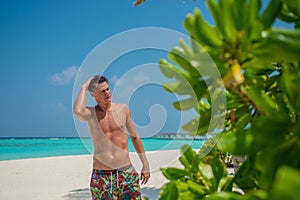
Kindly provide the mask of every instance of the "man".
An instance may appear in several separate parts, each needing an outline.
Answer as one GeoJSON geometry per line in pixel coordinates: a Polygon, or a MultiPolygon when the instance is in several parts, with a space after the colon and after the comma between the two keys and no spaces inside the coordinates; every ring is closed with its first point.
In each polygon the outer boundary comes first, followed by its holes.
{"type": "Polygon", "coordinates": [[[74,104],[74,113],[79,120],[87,122],[94,147],[93,164],[93,170],[91,178],[90,187],[93,199],[115,199],[119,200],[124,199],[141,199],[139,180],[138,174],[132,165],[129,157],[128,146],[128,136],[129,136],[143,165],[140,178],[142,184],[146,184],[150,177],[149,165],[145,153],[144,148],[132,120],[130,111],[127,105],[123,104],[116,104],[111,102],[111,94],[107,79],[102,76],[96,76],[91,78],[83,84],[74,104]],[[96,100],[97,104],[95,107],[86,107],[86,92],[89,91],[90,95],[96,100]]]}

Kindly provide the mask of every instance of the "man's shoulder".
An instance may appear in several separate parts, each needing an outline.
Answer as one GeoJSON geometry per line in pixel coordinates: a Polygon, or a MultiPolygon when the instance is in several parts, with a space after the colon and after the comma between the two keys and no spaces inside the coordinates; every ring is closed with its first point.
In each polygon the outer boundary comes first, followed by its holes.
{"type": "Polygon", "coordinates": [[[127,104],[123,103],[115,103],[112,105],[116,108],[120,109],[124,109],[128,110],[129,109],[127,104]]]}
{"type": "Polygon", "coordinates": [[[127,104],[123,103],[114,103],[112,104],[116,107],[128,107],[127,104]]]}

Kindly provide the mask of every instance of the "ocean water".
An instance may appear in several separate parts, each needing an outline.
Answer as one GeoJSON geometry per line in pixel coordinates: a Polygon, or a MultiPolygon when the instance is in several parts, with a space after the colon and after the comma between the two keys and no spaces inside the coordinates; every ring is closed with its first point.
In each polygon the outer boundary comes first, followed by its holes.
{"type": "MultiPolygon", "coordinates": [[[[93,150],[93,146],[90,138],[0,138],[0,160],[11,160],[31,158],[35,158],[55,156],[80,155],[92,154],[93,150]]],[[[187,144],[191,145],[192,148],[197,149],[201,148],[204,142],[203,140],[173,140],[163,139],[143,138],[142,142],[146,151],[171,150],[178,150],[182,145],[187,144]]],[[[129,139],[129,152],[135,152],[133,145],[129,139]]]]}

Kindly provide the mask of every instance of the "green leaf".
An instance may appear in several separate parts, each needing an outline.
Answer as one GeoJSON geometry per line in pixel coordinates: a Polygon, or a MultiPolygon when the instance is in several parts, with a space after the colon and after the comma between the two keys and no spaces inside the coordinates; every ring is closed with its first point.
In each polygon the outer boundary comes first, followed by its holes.
{"type": "Polygon", "coordinates": [[[246,112],[246,113],[243,114],[245,115],[240,116],[237,121],[234,125],[234,127],[237,131],[242,130],[249,124],[251,118],[251,114],[250,112],[246,112]]]}
{"type": "Polygon", "coordinates": [[[300,110],[300,92],[299,88],[300,84],[300,70],[299,70],[295,72],[284,71],[283,75],[282,73],[282,78],[280,81],[281,85],[283,89],[287,95],[288,96],[288,100],[291,104],[291,105],[294,109],[295,110],[299,112],[300,110]]]}
{"type": "Polygon", "coordinates": [[[194,157],[198,156],[197,155],[196,152],[188,145],[186,144],[182,146],[180,151],[181,151],[182,156],[184,156],[186,160],[187,160],[190,165],[192,165],[194,157]]]}
{"type": "Polygon", "coordinates": [[[242,198],[242,196],[236,193],[230,192],[217,192],[213,193],[206,197],[205,200],[222,200],[220,199],[225,200],[241,200],[242,198]]]}
{"type": "Polygon", "coordinates": [[[246,190],[248,190],[257,186],[256,184],[255,175],[256,171],[254,169],[254,161],[249,159],[251,159],[251,157],[248,157],[240,166],[238,171],[235,176],[234,179],[235,184],[240,188],[246,190]]]}
{"type": "Polygon", "coordinates": [[[249,19],[249,9],[247,9],[247,0],[237,0],[239,1],[235,1],[232,5],[232,17],[234,21],[235,26],[238,31],[242,30],[242,29],[246,24],[247,26],[247,22],[249,19]]]}
{"type": "Polygon", "coordinates": [[[189,186],[188,182],[186,182],[176,181],[176,186],[178,190],[179,196],[178,195],[178,200],[195,199],[196,194],[192,191],[191,190],[189,186]]]}
{"type": "Polygon", "coordinates": [[[273,23],[275,21],[276,17],[280,11],[282,3],[282,0],[271,0],[273,1],[269,1],[269,3],[263,13],[260,19],[264,25],[265,29],[269,28],[273,23]]]}
{"type": "Polygon", "coordinates": [[[185,55],[186,55],[187,59],[187,60],[191,60],[194,56],[194,53],[191,48],[187,45],[183,39],[179,39],[179,43],[183,50],[185,55]]]}
{"type": "Polygon", "coordinates": [[[264,148],[266,149],[261,150],[256,159],[257,161],[256,167],[260,170],[261,174],[260,176],[259,183],[260,187],[267,190],[271,188],[277,171],[279,167],[284,165],[287,164],[292,163],[297,165],[300,166],[298,157],[297,156],[300,149],[297,144],[298,140],[298,138],[294,137],[290,137],[275,146],[275,145],[264,148]]]}
{"type": "MultiPolygon", "coordinates": [[[[176,93],[180,95],[189,95],[194,96],[198,95],[198,91],[195,91],[195,90],[190,84],[187,80],[183,80],[179,81],[170,83],[165,83],[162,85],[163,87],[166,91],[176,93]]],[[[201,85],[200,83],[198,86],[201,85]]],[[[203,93],[202,94],[203,96],[203,93]]]]}
{"type": "Polygon", "coordinates": [[[233,132],[224,132],[226,133],[222,133],[221,137],[218,142],[217,145],[221,150],[221,151],[230,153],[231,154],[235,154],[236,152],[236,139],[237,141],[236,134],[233,132]]]}
{"type": "Polygon", "coordinates": [[[300,189],[299,191],[300,185],[300,178],[299,180],[300,174],[300,170],[292,167],[286,166],[281,166],[277,172],[276,176],[272,189],[270,199],[275,200],[280,200],[284,199],[293,200],[298,200],[300,195],[300,189]]]}
{"type": "Polygon", "coordinates": [[[236,108],[241,105],[242,102],[241,101],[238,97],[238,96],[235,95],[231,93],[226,93],[226,97],[227,107],[228,110],[232,110],[232,109],[236,108]]]}
{"type": "Polygon", "coordinates": [[[179,162],[180,160],[181,164],[183,164],[183,165],[186,169],[190,169],[192,166],[189,162],[184,155],[182,155],[179,157],[179,162]]]}
{"type": "Polygon", "coordinates": [[[290,7],[294,8],[290,10],[286,3],[283,4],[280,12],[278,16],[279,19],[286,22],[297,22],[300,18],[297,14],[293,12],[295,7],[296,8],[298,8],[294,5],[296,1],[293,0],[292,6],[290,7]]]}
{"type": "Polygon", "coordinates": [[[211,109],[207,109],[209,110],[206,110],[206,112],[201,112],[200,115],[199,127],[197,133],[197,135],[202,135],[207,133],[210,123],[211,119],[211,109]]]}
{"type": "Polygon", "coordinates": [[[262,32],[262,35],[264,39],[262,43],[258,43],[254,45],[255,48],[254,55],[259,57],[259,59],[263,59],[263,57],[270,59],[274,61],[279,61],[283,60],[292,62],[296,61],[296,62],[300,61],[299,55],[300,47],[300,31],[299,29],[291,30],[276,28],[262,32]]]}
{"type": "Polygon", "coordinates": [[[233,177],[231,176],[226,176],[228,177],[224,177],[220,180],[217,191],[232,191],[233,183],[233,177]]]}
{"type": "MultiPolygon", "coordinates": [[[[168,92],[176,92],[177,89],[181,87],[179,87],[180,83],[178,82],[173,82],[171,83],[165,83],[162,85],[164,89],[168,92]]],[[[182,94],[186,94],[184,93],[186,92],[182,93],[182,94]]]]}
{"type": "Polygon", "coordinates": [[[209,164],[201,163],[199,165],[200,172],[203,178],[204,183],[209,187],[212,187],[214,183],[213,184],[213,180],[214,176],[213,171],[210,165],[209,164]]]}
{"type": "Polygon", "coordinates": [[[198,197],[196,198],[200,198],[204,197],[205,193],[206,195],[207,190],[204,186],[200,185],[200,184],[190,180],[188,180],[187,183],[189,187],[189,188],[192,192],[193,193],[198,197]]]}
{"type": "Polygon", "coordinates": [[[220,158],[214,157],[211,161],[211,165],[214,176],[214,181],[215,179],[216,185],[215,190],[217,190],[217,186],[218,186],[221,179],[227,175],[227,174],[224,163],[222,161],[220,158]]]}
{"type": "Polygon", "coordinates": [[[189,186],[188,185],[186,182],[178,181],[173,182],[176,183],[176,187],[177,187],[179,193],[186,192],[189,190],[189,186]]]}
{"type": "Polygon", "coordinates": [[[183,72],[173,65],[168,62],[167,60],[163,59],[161,59],[159,63],[160,65],[160,69],[161,71],[166,77],[171,78],[176,78],[178,80],[185,80],[189,77],[188,73],[184,72],[183,72]]]}
{"type": "Polygon", "coordinates": [[[257,148],[262,148],[265,146],[276,146],[282,143],[284,140],[287,129],[291,125],[289,119],[290,118],[280,118],[275,115],[273,116],[261,116],[256,119],[255,118],[255,123],[252,124],[252,128],[253,142],[253,146],[257,148]],[[269,139],[272,138],[272,140],[269,139]]]}
{"type": "Polygon", "coordinates": [[[181,100],[174,103],[173,102],[174,107],[178,110],[186,110],[192,108],[196,105],[197,105],[197,99],[193,98],[189,98],[187,99],[181,100]]]}
{"type": "Polygon", "coordinates": [[[199,172],[199,165],[201,161],[201,159],[197,156],[196,155],[193,159],[192,164],[192,166],[190,170],[192,173],[196,173],[199,172]]]}
{"type": "Polygon", "coordinates": [[[205,45],[211,46],[214,47],[221,47],[223,44],[221,37],[221,35],[217,29],[206,22],[202,17],[199,9],[195,9],[194,12],[194,27],[196,35],[194,35],[194,38],[197,38],[199,42],[205,45]]]}
{"type": "Polygon", "coordinates": [[[259,12],[261,7],[261,0],[250,0],[249,5],[249,12],[250,17],[249,19],[251,23],[252,21],[257,19],[258,17],[259,12]]]}
{"type": "Polygon", "coordinates": [[[299,20],[300,16],[300,1],[298,0],[283,0],[283,1],[292,12],[294,14],[298,17],[299,20]]]}
{"type": "Polygon", "coordinates": [[[165,177],[169,179],[170,180],[177,180],[184,177],[189,175],[190,173],[187,171],[186,170],[172,167],[170,167],[166,169],[161,169],[161,170],[165,177]]]}
{"type": "MultiPolygon", "coordinates": [[[[188,132],[192,135],[197,135],[199,131],[199,124],[200,118],[198,117],[194,119],[187,123],[188,124],[183,125],[182,129],[188,131],[190,131],[188,132]]],[[[204,129],[207,130],[208,126],[204,129]]],[[[204,133],[207,131],[203,131],[204,133]]]]}
{"type": "Polygon", "coordinates": [[[216,25],[218,26],[216,27],[220,27],[221,23],[221,9],[217,2],[214,0],[207,0],[206,3],[212,15],[216,25]]]}
{"type": "Polygon", "coordinates": [[[263,89],[253,86],[251,87],[246,87],[245,89],[248,96],[252,101],[257,109],[260,113],[269,115],[270,116],[275,113],[276,113],[277,109],[276,110],[276,105],[272,100],[263,90],[263,89]]]}
{"type": "Polygon", "coordinates": [[[235,21],[232,16],[232,12],[227,12],[232,9],[233,5],[236,2],[233,0],[220,0],[221,16],[222,16],[220,21],[222,22],[218,25],[218,29],[223,30],[222,32],[225,39],[225,40],[235,43],[237,39],[237,31],[235,26],[234,25],[234,21],[235,21]]]}
{"type": "Polygon", "coordinates": [[[198,70],[192,65],[190,61],[192,60],[188,58],[188,57],[183,50],[184,49],[178,48],[180,47],[176,47],[172,49],[170,53],[169,51],[169,59],[175,62],[176,63],[191,75],[191,77],[195,78],[196,80],[199,76],[200,77],[198,70]]]}
{"type": "MultiPolygon", "coordinates": [[[[245,45],[246,51],[250,50],[247,48],[251,47],[251,44],[252,44],[260,40],[261,40],[261,33],[264,29],[264,25],[259,21],[259,14],[261,7],[261,0],[250,0],[249,2],[249,6],[247,7],[249,14],[249,21],[246,23],[249,24],[246,28],[245,26],[245,33],[247,33],[248,39],[251,43],[248,43],[245,45]]],[[[249,55],[246,57],[249,58],[249,55]]]]}
{"type": "Polygon", "coordinates": [[[159,198],[159,200],[177,200],[178,198],[178,190],[175,183],[174,182],[170,182],[166,184],[165,184],[160,191],[159,198]]]}
{"type": "Polygon", "coordinates": [[[251,130],[247,129],[249,130],[241,130],[237,132],[226,132],[222,134],[220,139],[219,140],[217,145],[223,152],[227,152],[234,155],[243,155],[247,154],[252,151],[255,152],[255,150],[252,145],[253,145],[253,137],[251,133],[251,130]]]}

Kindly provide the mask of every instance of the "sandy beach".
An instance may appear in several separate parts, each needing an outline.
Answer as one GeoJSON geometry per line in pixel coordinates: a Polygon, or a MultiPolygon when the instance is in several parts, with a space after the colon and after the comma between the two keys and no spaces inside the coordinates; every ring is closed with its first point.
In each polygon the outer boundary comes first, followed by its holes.
{"type": "MultiPolygon", "coordinates": [[[[66,156],[28,159],[4,161],[0,161],[0,199],[7,200],[27,199],[34,200],[87,200],[91,199],[89,188],[89,182],[92,166],[92,155],[77,155],[75,156],[66,156]]],[[[147,156],[150,164],[151,172],[151,178],[147,184],[141,186],[141,191],[143,196],[147,196],[149,199],[154,200],[158,198],[159,188],[168,181],[162,174],[159,169],[162,167],[174,166],[181,167],[178,157],[180,156],[180,152],[176,150],[168,150],[164,151],[159,151],[147,152],[147,156]]],[[[141,164],[139,159],[135,153],[130,153],[132,163],[139,173],[141,168],[141,164]]]]}

